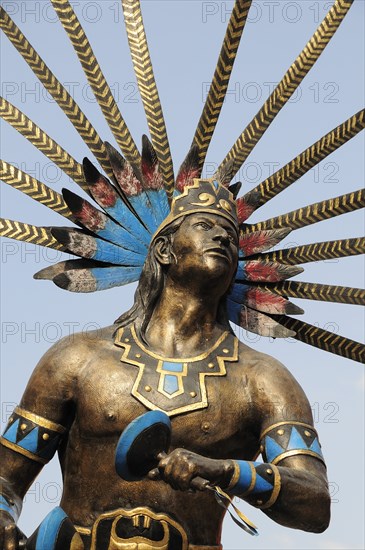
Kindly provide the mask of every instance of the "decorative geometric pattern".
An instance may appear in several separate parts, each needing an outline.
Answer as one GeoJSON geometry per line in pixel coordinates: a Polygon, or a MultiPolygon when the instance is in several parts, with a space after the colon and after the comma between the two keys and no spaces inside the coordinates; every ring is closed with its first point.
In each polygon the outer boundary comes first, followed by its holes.
{"type": "Polygon", "coordinates": [[[87,192],[88,189],[85,183],[81,164],[80,164],[57,143],[23,113],[4,98],[0,98],[0,116],[5,120],[44,154],[62,170],[68,175],[82,188],[87,192]]]}
{"type": "Polygon", "coordinates": [[[221,163],[220,168],[233,158],[232,176],[237,172],[273,120],[292,95],[322,53],[347,13],[353,2],[352,0],[337,0],[334,4],[299,56],[293,63],[284,76],[258,113],[239,137],[229,152],[221,163]]]}
{"type": "Polygon", "coordinates": [[[230,18],[212,81],[208,94],[195,134],[193,141],[198,146],[199,168],[199,174],[201,172],[208,148],[214,132],[220,113],[224,101],[235,59],[247,18],[248,12],[253,0],[236,0],[230,18]]]}
{"type": "Polygon", "coordinates": [[[332,218],[336,216],[352,212],[365,207],[365,190],[361,189],[356,191],[309,205],[290,212],[252,225],[249,229],[255,231],[265,229],[271,229],[285,227],[296,229],[300,228],[332,218]]]}
{"type": "Polygon", "coordinates": [[[138,149],[120,112],[111,90],[100,67],[85,33],[73,9],[68,0],[52,0],[52,4],[77,54],[83,69],[104,116],[111,130],[127,161],[131,163],[134,168],[140,167],[140,156],[138,149]]]}
{"type": "Polygon", "coordinates": [[[65,113],[79,134],[88,146],[108,175],[113,175],[108,161],[104,144],[95,129],[74,100],[61,83],[50,70],[43,60],[28,41],[17,26],[3,8],[0,7],[1,23],[0,25],[9,39],[57,103],[65,113]]]}
{"type": "Polygon", "coordinates": [[[43,183],[40,182],[35,178],[4,161],[0,159],[0,179],[15,188],[37,201],[67,218],[72,218],[72,214],[69,209],[62,196],[58,193],[43,183]]]}
{"type": "MultiPolygon", "coordinates": [[[[237,201],[239,206],[242,203],[254,204],[254,209],[258,208],[288,187],[330,154],[346,143],[360,132],[365,126],[365,111],[361,110],[335,128],[305,150],[292,160],[237,201]]],[[[244,218],[239,220],[243,222],[244,218]]]]}
{"type": "Polygon", "coordinates": [[[140,93],[145,111],[152,142],[159,162],[159,166],[163,176],[165,188],[168,195],[171,199],[174,189],[174,177],[173,166],[163,113],[155,80],[146,37],[139,0],[122,0],[124,16],[131,55],[140,93]]]}
{"type": "Polygon", "coordinates": [[[137,337],[135,327],[128,327],[119,328],[114,342],[116,346],[124,349],[120,362],[139,368],[131,393],[138,400],[150,410],[161,410],[170,416],[208,407],[207,378],[217,376],[225,376],[229,363],[238,361],[238,340],[226,331],[210,349],[197,357],[183,359],[175,358],[163,358],[145,348],[141,341],[137,337]]]}
{"type": "Polygon", "coordinates": [[[261,443],[260,449],[262,453],[264,461],[273,464],[277,464],[287,457],[303,454],[312,456],[324,462],[323,456],[319,442],[317,433],[313,427],[307,424],[299,422],[280,422],[266,429],[260,437],[261,443]]]}
{"type": "Polygon", "coordinates": [[[322,284],[304,282],[300,281],[283,281],[283,282],[271,284],[266,284],[262,287],[265,289],[287,297],[292,297],[324,301],[350,304],[357,305],[365,305],[365,290],[360,288],[346,287],[322,284]]]}
{"type": "Polygon", "coordinates": [[[57,449],[62,436],[66,430],[62,426],[17,407],[16,407],[0,440],[3,445],[37,462],[44,464],[48,462],[54,455],[57,449]]]}
{"type": "Polygon", "coordinates": [[[25,223],[6,219],[0,218],[0,236],[32,243],[46,247],[49,247],[58,250],[65,250],[64,246],[53,237],[49,228],[33,226],[25,223]]]}
{"type": "Polygon", "coordinates": [[[274,504],[279,494],[281,486],[280,479],[280,474],[277,468],[271,464],[267,464],[256,462],[242,461],[235,461],[235,471],[227,490],[232,494],[236,495],[242,498],[250,497],[249,502],[257,507],[264,509],[268,508],[274,504]]]}
{"type": "Polygon", "coordinates": [[[263,261],[277,261],[282,263],[293,265],[324,260],[363,254],[365,253],[365,238],[364,237],[354,238],[322,242],[297,246],[281,250],[269,252],[260,256],[263,261]]]}

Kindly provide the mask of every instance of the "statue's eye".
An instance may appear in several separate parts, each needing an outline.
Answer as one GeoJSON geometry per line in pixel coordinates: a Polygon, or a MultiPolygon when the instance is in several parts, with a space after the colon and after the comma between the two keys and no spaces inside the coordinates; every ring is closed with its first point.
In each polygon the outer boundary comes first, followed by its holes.
{"type": "Polygon", "coordinates": [[[201,221],[194,224],[198,227],[201,227],[202,229],[207,230],[211,229],[212,226],[208,223],[203,221],[201,221]]]}

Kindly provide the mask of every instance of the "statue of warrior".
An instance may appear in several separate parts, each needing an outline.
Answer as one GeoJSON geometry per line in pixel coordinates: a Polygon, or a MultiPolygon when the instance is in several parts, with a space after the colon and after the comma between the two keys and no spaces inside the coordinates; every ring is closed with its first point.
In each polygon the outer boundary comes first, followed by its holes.
{"type": "Polygon", "coordinates": [[[200,477],[259,508],[276,521],[287,526],[314,532],[322,532],[328,526],[330,504],[325,467],[309,404],[302,389],[282,364],[238,342],[228,323],[227,300],[238,267],[238,228],[235,202],[230,192],[215,181],[197,181],[173,201],[171,212],[153,238],[136,293],[133,307],[91,342],[81,334],[63,339],[42,358],[35,371],[1,441],[3,445],[1,467],[4,496],[12,513],[2,515],[4,549],[16,548],[15,519],[20,511],[22,499],[36,475],[58,449],[64,482],[61,506],[81,536],[85,548],[107,549],[132,548],[219,548],[224,511],[209,491],[191,490],[194,478],[200,477]],[[129,423],[147,409],[163,410],[171,417],[172,437],[170,450],[146,479],[132,483],[119,479],[114,466],[114,454],[119,436],[129,423]],[[255,461],[260,452],[265,457],[263,462],[255,461]],[[31,447],[29,435],[36,432],[31,447]],[[287,405],[295,401],[295,412],[287,405]]]}
{"type": "MultiPolygon", "coordinates": [[[[0,115],[40,149],[86,192],[92,202],[64,188],[62,195],[11,164],[1,160],[2,179],[74,223],[74,227],[41,227],[0,218],[0,235],[61,250],[77,257],[40,270],[34,278],[51,280],[60,288],[75,292],[92,292],[139,281],[133,307],[110,326],[90,336],[74,335],[57,342],[40,360],[0,439],[0,547],[4,550],[205,550],[221,549],[221,526],[230,501],[237,496],[286,527],[318,533],[328,528],[330,500],[323,456],[307,398],[289,371],[277,361],[239,342],[229,322],[262,336],[289,337],[360,362],[364,357],[364,345],[290,317],[304,312],[287,297],[362,304],[365,293],[360,289],[286,280],[302,272],[301,263],[358,254],[364,250],[364,239],[357,238],[322,242],[269,251],[293,230],[360,208],[365,198],[362,189],[257,223],[246,222],[250,215],[365,127],[363,110],[349,118],[264,181],[237,199],[241,183],[230,183],[250,152],[325,48],[351,6],[351,0],[337,0],[315,33],[253,120],[241,134],[211,179],[201,179],[202,169],[227,88],[239,42],[252,0],[235,0],[212,84],[190,149],[175,179],[163,115],[151,65],[139,0],[121,0],[130,48],[151,138],[143,136],[141,153],[136,147],[75,12],[68,0],[51,1],[76,51],[92,89],[122,153],[101,139],[82,111],[2,7],[0,26],[74,125],[98,161],[104,175],[86,158],[82,165],[8,100],[0,99],[0,115]],[[16,526],[25,494],[39,472],[57,451],[63,475],[62,501],[28,540],[16,526]],[[169,446],[157,452],[162,431],[171,427],[169,446]],[[139,477],[129,473],[141,465],[146,473],[139,477]],[[148,425],[146,414],[163,420],[148,425]],[[150,445],[157,449],[151,460],[150,445]]],[[[242,527],[254,534],[256,528],[239,513],[242,527]]]]}

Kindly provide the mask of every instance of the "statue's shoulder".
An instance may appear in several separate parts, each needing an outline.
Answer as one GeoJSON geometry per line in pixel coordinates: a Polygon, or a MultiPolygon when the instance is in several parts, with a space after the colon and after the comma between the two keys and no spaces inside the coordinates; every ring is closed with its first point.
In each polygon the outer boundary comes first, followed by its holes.
{"type": "Polygon", "coordinates": [[[104,353],[109,353],[113,350],[114,334],[116,329],[115,325],[85,331],[73,333],[63,338],[53,345],[43,356],[37,365],[37,369],[62,376],[67,373],[75,375],[92,361],[95,357],[104,353]]]}
{"type": "Polygon", "coordinates": [[[251,348],[242,342],[239,342],[239,362],[248,387],[253,400],[261,411],[264,411],[268,406],[271,413],[273,409],[273,404],[279,410],[283,411],[287,409],[289,404],[294,403],[300,412],[299,416],[303,414],[305,418],[310,419],[310,410],[307,398],[301,386],[289,369],[278,360],[270,355],[263,353],[251,348]]]}

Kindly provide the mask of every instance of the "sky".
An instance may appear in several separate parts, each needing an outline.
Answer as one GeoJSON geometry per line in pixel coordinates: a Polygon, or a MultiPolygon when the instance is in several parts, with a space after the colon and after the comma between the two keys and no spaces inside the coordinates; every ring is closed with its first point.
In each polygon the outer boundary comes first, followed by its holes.
{"type": "MultiPolygon", "coordinates": [[[[228,518],[224,522],[223,543],[225,550],[251,549],[260,550],[296,549],[349,550],[364,548],[363,516],[364,512],[364,375],[362,366],[354,362],[316,349],[291,339],[284,341],[264,339],[239,329],[238,335],[246,344],[274,356],[287,366],[306,391],[327,462],[332,502],[332,522],[326,533],[316,535],[288,529],[276,524],[259,511],[241,501],[241,509],[258,527],[260,535],[254,539],[244,533],[228,518]]],[[[109,325],[133,303],[134,285],[93,294],[79,295],[65,292],[49,282],[32,280],[33,273],[63,258],[60,253],[2,238],[1,247],[1,418],[3,428],[13,408],[19,401],[35,364],[48,348],[64,335],[109,325]]],[[[364,1],[355,0],[354,5],[321,57],[255,148],[239,173],[244,192],[255,186],[322,136],[363,107],[364,1]]],[[[166,121],[176,172],[189,148],[213,72],[233,2],[144,0],[142,7],[154,70],[166,121]]],[[[204,176],[210,176],[319,25],[332,2],[270,0],[253,3],[231,79],[229,90],[208,156],[204,176]]],[[[73,4],[135,141],[139,143],[147,127],[129,54],[119,0],[92,1],[82,0],[73,4]]],[[[1,2],[28,39],[86,113],[103,139],[115,143],[96,103],[72,47],[48,1],[19,0],[1,2]]],[[[7,39],[1,36],[1,78],[2,95],[22,110],[78,160],[92,155],[60,109],[42,88],[38,80],[7,39]]],[[[364,182],[363,135],[358,135],[308,173],[286,191],[257,211],[251,221],[258,221],[311,203],[359,189],[364,182]]],[[[1,157],[59,191],[64,186],[78,193],[74,183],[13,129],[4,122],[1,126],[1,157]]],[[[364,314],[360,307],[301,300],[293,300],[306,311],[303,320],[360,341],[364,333],[364,314]]],[[[35,481],[26,498],[20,526],[28,535],[58,502],[61,494],[60,472],[55,458],[35,481]]],[[[361,256],[306,265],[298,280],[362,287],[364,282],[364,262],[361,256]]],[[[358,211],[292,233],[285,241],[287,245],[361,236],[364,228],[364,214],[358,211]]],[[[1,216],[38,225],[64,225],[64,219],[5,184],[1,184],[1,216]]]]}

